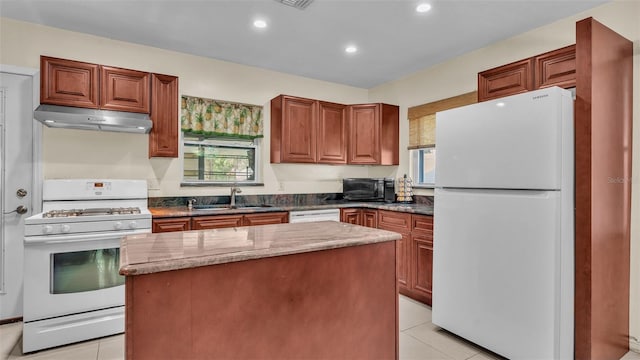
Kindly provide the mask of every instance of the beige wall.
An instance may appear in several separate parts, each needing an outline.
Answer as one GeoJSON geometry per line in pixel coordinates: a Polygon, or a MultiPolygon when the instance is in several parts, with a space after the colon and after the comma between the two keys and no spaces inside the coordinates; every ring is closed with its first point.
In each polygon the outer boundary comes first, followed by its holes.
{"type": "MultiPolygon", "coordinates": [[[[370,167],[360,166],[298,165],[270,165],[269,160],[269,100],[281,93],[342,103],[362,103],[368,101],[368,90],[321,81],[180,53],[22,22],[0,17],[0,64],[39,68],[39,55],[45,55],[179,76],[179,94],[265,105],[265,137],[262,142],[264,187],[245,187],[243,194],[270,193],[309,193],[341,191],[343,177],[369,177],[370,167]]],[[[144,135],[43,128],[43,171],[46,178],[102,177],[147,179],[151,196],[182,196],[227,194],[229,188],[180,188],[181,164],[179,159],[148,159],[148,137],[144,135]]],[[[387,167],[381,171],[392,175],[397,167],[387,167]]]]}
{"type": "MultiPolygon", "coordinates": [[[[401,108],[400,119],[406,119],[408,107],[446,98],[475,90],[477,86],[477,73],[481,71],[575,43],[575,22],[590,16],[634,42],[634,127],[632,203],[631,276],[631,294],[630,335],[640,339],[640,173],[640,20],[640,1],[616,1],[580,14],[508,39],[413,74],[405,78],[370,89],[369,101],[381,101],[399,104],[401,108]]],[[[400,137],[401,150],[408,145],[408,121],[401,122],[400,137]]],[[[401,152],[401,162],[398,170],[399,174],[408,171],[408,152],[401,152]]],[[[633,342],[633,347],[640,352],[640,344],[633,342]]],[[[421,190],[420,194],[431,194],[432,190],[421,190]]]]}

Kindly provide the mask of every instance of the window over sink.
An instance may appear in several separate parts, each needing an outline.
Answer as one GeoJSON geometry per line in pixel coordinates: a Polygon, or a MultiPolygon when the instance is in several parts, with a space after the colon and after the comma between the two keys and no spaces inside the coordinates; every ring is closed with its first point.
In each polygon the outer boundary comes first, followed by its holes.
{"type": "Polygon", "coordinates": [[[227,185],[231,183],[244,184],[260,184],[259,160],[260,156],[260,138],[250,140],[222,138],[205,138],[194,135],[184,134],[183,143],[183,186],[214,185],[227,185]]]}

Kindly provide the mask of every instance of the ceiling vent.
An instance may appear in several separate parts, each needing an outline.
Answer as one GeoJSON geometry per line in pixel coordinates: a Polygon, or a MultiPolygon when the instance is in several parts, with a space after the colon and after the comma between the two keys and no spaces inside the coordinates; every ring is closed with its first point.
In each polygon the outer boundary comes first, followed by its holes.
{"type": "Polygon", "coordinates": [[[298,9],[303,10],[307,8],[309,4],[311,4],[313,0],[276,0],[276,1],[281,3],[298,9]]]}

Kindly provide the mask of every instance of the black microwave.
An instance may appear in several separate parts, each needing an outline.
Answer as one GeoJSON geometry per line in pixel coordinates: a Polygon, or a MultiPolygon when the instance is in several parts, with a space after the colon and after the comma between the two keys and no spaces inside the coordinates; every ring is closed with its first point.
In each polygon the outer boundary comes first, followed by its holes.
{"type": "Polygon", "coordinates": [[[351,201],[377,201],[394,202],[395,198],[394,179],[376,178],[343,178],[343,199],[351,201]]]}

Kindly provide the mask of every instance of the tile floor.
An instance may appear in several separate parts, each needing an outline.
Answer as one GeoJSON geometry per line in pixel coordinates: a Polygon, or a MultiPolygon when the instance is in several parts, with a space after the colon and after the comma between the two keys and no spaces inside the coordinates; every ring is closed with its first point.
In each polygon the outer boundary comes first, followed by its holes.
{"type": "MultiPolygon", "coordinates": [[[[399,313],[400,343],[400,359],[484,360],[495,359],[501,359],[500,357],[445,331],[438,328],[431,323],[431,308],[400,295],[399,313]]],[[[104,360],[124,359],[124,335],[117,335],[33,353],[25,356],[21,351],[21,343],[22,323],[15,323],[0,326],[0,359],[34,359],[85,360],[89,359],[104,360]]],[[[621,359],[626,360],[640,360],[640,353],[630,352],[621,359]]]]}

